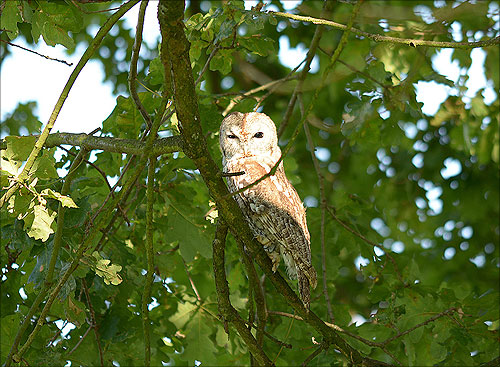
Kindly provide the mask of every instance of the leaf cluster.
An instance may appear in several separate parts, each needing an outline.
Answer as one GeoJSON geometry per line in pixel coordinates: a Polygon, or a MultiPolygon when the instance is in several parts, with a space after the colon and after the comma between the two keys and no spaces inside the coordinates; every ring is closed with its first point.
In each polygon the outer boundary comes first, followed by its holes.
{"type": "MultiPolygon", "coordinates": [[[[486,98],[485,88],[470,96],[471,50],[455,49],[451,58],[461,69],[460,79],[452,81],[432,63],[440,49],[381,43],[351,34],[331,72],[324,74],[343,32],[325,25],[310,69],[306,74],[292,69],[304,60],[282,55],[286,42],[292,47],[310,49],[317,25],[275,16],[265,10],[285,11],[283,2],[273,0],[263,9],[246,9],[242,1],[190,1],[183,24],[190,45],[189,54],[198,100],[200,123],[210,155],[219,162],[218,127],[225,112],[262,110],[284,129],[279,144],[285,147],[302,117],[300,104],[316,106],[306,119],[314,146],[301,131],[284,161],[287,175],[306,204],[313,263],[320,277],[310,308],[365,357],[395,365],[479,365],[498,358],[499,302],[499,104],[498,47],[484,47],[484,74],[496,98],[486,98]],[[415,86],[420,82],[435,82],[451,91],[433,116],[424,114],[415,86]],[[286,120],[285,112],[296,94],[299,98],[286,120]]],[[[221,319],[212,263],[212,243],[219,212],[195,165],[182,150],[158,157],[154,174],[152,235],[154,257],[147,257],[147,171],[133,176],[139,157],[102,150],[86,154],[88,147],[44,148],[35,161],[28,180],[20,182],[16,179],[35,143],[41,125],[35,113],[36,102],[20,104],[2,123],[1,174],[2,196],[13,183],[21,186],[1,209],[1,359],[4,364],[17,337],[19,347],[32,343],[22,357],[31,365],[94,365],[98,364],[143,365],[145,345],[143,319],[151,330],[151,364],[248,365],[249,347],[228,321],[221,319]],[[68,269],[73,269],[32,341],[27,340],[40,316],[39,307],[68,269]],[[155,261],[147,316],[141,306],[149,262],[155,261]],[[102,229],[89,240],[108,203],[122,195],[102,229]],[[81,258],[76,257],[82,243],[89,243],[81,258]],[[17,333],[25,319],[26,332],[17,333]],[[71,165],[74,177],[66,176],[71,165]]],[[[498,36],[498,8],[493,1],[455,3],[392,1],[363,3],[353,25],[369,33],[434,41],[452,41],[459,36],[469,42],[498,36]]],[[[307,323],[294,317],[292,308],[257,267],[259,282],[265,301],[266,320],[260,319],[258,299],[241,250],[233,235],[226,240],[225,265],[231,303],[250,328],[265,325],[261,348],[277,366],[301,364],[322,343],[317,332],[307,323]]],[[[13,43],[21,36],[29,42],[64,45],[70,53],[91,43],[96,28],[104,23],[113,4],[94,2],[15,1],[2,4],[2,39],[13,43]]],[[[132,31],[120,19],[93,56],[103,64],[105,77],[119,94],[114,110],[102,124],[100,136],[141,140],[151,131],[127,90],[127,78],[134,39],[132,31]]],[[[172,107],[162,111],[163,97],[172,95],[172,88],[165,84],[165,65],[158,52],[143,45],[137,79],[141,82],[138,97],[151,119],[163,119],[157,135],[163,138],[182,134],[182,124],[172,107]]],[[[353,9],[352,2],[338,2],[324,14],[322,2],[302,2],[293,12],[347,24],[353,9]]],[[[332,347],[324,346],[311,362],[320,365],[345,365],[349,362],[332,347]]]]}

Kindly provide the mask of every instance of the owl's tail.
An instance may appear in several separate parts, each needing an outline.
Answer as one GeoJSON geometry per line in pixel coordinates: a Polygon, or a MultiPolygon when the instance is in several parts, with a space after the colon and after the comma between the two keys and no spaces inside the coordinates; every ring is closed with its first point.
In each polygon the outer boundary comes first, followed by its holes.
{"type": "Polygon", "coordinates": [[[298,288],[300,297],[306,309],[309,310],[310,308],[310,283],[308,277],[304,271],[298,270],[297,274],[298,284],[298,288]]]}
{"type": "Polygon", "coordinates": [[[311,265],[305,269],[297,268],[297,272],[298,288],[300,297],[306,309],[309,310],[310,306],[310,288],[316,289],[317,283],[317,274],[314,268],[311,265]]]}

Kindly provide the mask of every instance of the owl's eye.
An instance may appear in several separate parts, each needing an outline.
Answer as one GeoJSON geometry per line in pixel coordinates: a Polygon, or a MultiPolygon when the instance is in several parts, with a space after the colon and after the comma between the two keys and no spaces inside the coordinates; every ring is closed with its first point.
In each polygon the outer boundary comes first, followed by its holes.
{"type": "Polygon", "coordinates": [[[263,132],[258,132],[254,134],[254,137],[257,138],[263,138],[264,134],[263,132]]]}
{"type": "Polygon", "coordinates": [[[230,134],[226,136],[230,139],[237,139],[238,137],[236,135],[230,134]]]}

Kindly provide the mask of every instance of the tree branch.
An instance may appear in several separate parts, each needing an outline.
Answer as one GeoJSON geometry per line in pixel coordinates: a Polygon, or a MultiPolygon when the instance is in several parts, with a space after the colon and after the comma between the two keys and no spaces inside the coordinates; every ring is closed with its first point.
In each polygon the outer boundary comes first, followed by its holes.
{"type": "Polygon", "coordinates": [[[70,91],[80,72],[100,45],[104,38],[118,20],[140,0],[131,0],[121,6],[119,10],[110,17],[99,30],[82,56],[80,60],[71,74],[55,106],[47,124],[44,128],[29,156],[26,163],[17,179],[7,191],[0,199],[0,209],[19,188],[20,183],[26,180],[29,176],[32,167],[38,155],[43,147],[48,136],[70,91]]]}
{"type": "MultiPolygon", "coordinates": [[[[135,155],[140,155],[144,152],[145,142],[133,139],[125,139],[109,137],[97,137],[81,133],[77,134],[73,133],[56,133],[48,135],[45,145],[45,147],[49,148],[61,145],[65,145],[85,147],[89,150],[97,149],[109,152],[130,154],[135,155]]],[[[164,154],[176,152],[182,150],[182,140],[179,135],[154,140],[149,156],[155,157],[164,154]]],[[[0,142],[0,149],[7,149],[7,143],[4,138],[0,142]]],[[[23,136],[15,138],[19,139],[31,139],[33,136],[23,136]]]]}
{"type": "MultiPolygon", "coordinates": [[[[247,329],[246,324],[231,304],[229,297],[229,289],[225,272],[225,244],[228,227],[220,221],[217,225],[215,236],[213,243],[213,262],[219,312],[221,313],[224,323],[231,322],[247,345],[251,354],[256,360],[259,365],[272,366],[272,362],[267,356],[251,333],[249,329],[247,329]]],[[[225,323],[226,333],[227,328],[225,323]]]]}
{"type": "MultiPolygon", "coordinates": [[[[64,227],[64,218],[66,209],[60,202],[59,204],[57,218],[57,226],[53,242],[53,246],[47,273],[42,288],[30,308],[27,315],[20,326],[17,333],[6,360],[6,367],[10,366],[11,362],[23,335],[31,321],[32,317],[47,294],[53,283],[53,276],[56,263],[62,243],[62,235],[64,227]]],[[[76,171],[82,162],[87,152],[85,149],[81,149],[77,156],[73,161],[67,174],[61,191],[61,195],[67,195],[76,171]]]]}
{"type": "MultiPolygon", "coordinates": [[[[73,259],[70,265],[64,273],[51,293],[39,317],[36,325],[23,346],[12,358],[15,362],[19,362],[24,354],[31,345],[40,330],[51,307],[55,299],[68,279],[78,266],[81,258],[95,237],[109,221],[112,215],[114,209],[123,197],[123,193],[128,191],[130,187],[134,185],[136,180],[142,172],[148,158],[146,153],[141,155],[133,172],[121,191],[114,197],[112,201],[108,203],[102,213],[99,217],[99,221],[94,225],[74,254],[73,259]]],[[[147,137],[146,144],[144,150],[146,152],[150,151],[155,140],[156,134],[161,123],[163,114],[169,101],[165,96],[162,100],[161,105],[153,123],[152,129],[147,137]]]]}
{"type": "MultiPolygon", "coordinates": [[[[318,160],[315,154],[315,146],[310,131],[309,126],[306,122],[304,125],[304,130],[311,153],[311,157],[318,179],[320,194],[321,224],[320,232],[321,249],[323,288],[323,293],[327,307],[327,310],[330,322],[334,322],[334,317],[330,298],[328,292],[327,282],[326,259],[325,236],[325,219],[327,207],[324,185],[324,178],[321,172],[318,160]]],[[[299,103],[302,115],[304,113],[302,100],[301,97],[299,103]]]]}
{"type": "Polygon", "coordinates": [[[142,103],[139,98],[136,87],[137,71],[137,64],[142,41],[142,36],[144,21],[145,14],[148,3],[149,0],[142,0],[140,6],[137,24],[134,44],[132,54],[130,65],[130,71],[128,77],[128,82],[130,94],[135,104],[147,125],[150,128],[152,123],[147,111],[142,103]]]}
{"type": "Polygon", "coordinates": [[[0,39],[0,41],[5,43],[11,46],[20,48],[21,49],[35,54],[46,59],[59,62],[67,65],[68,66],[72,66],[73,64],[74,63],[70,63],[64,60],[59,59],[47,56],[37,52],[13,43],[3,40],[0,39]]]}
{"type": "MultiPolygon", "coordinates": [[[[298,82],[293,92],[288,105],[284,116],[278,130],[278,137],[281,137],[284,131],[288,124],[293,111],[294,107],[296,103],[298,93],[302,90],[303,84],[307,75],[308,75],[312,61],[316,53],[324,28],[324,27],[318,25],[315,30],[306,58],[306,63],[304,67],[300,73],[298,77],[298,82]]],[[[331,10],[333,2],[331,1],[325,1],[321,15],[323,17],[331,10]]]]}
{"type": "Polygon", "coordinates": [[[304,367],[308,365],[308,363],[323,351],[328,349],[329,345],[329,343],[328,342],[324,342],[319,345],[319,346],[315,351],[306,358],[302,364],[304,367]]]}
{"type": "Polygon", "coordinates": [[[316,89],[312,99],[307,108],[306,112],[302,114],[301,120],[299,122],[296,126],[292,136],[284,148],[280,157],[269,172],[248,185],[229,194],[231,196],[237,195],[258,184],[267,178],[274,175],[281,163],[292,147],[294,142],[298,136],[309,114],[312,110],[320,92],[324,87],[329,73],[335,64],[347,41],[349,30],[352,25],[361,5],[364,0],[359,0],[356,4],[350,18],[347,31],[343,34],[335,51],[331,58],[329,63],[323,73],[321,86],[316,89]]]}
{"type": "MultiPolygon", "coordinates": [[[[327,209],[331,216],[344,228],[361,239],[365,242],[373,247],[377,247],[382,248],[382,246],[376,244],[368,239],[363,235],[350,227],[336,216],[333,209],[328,205],[327,209]]],[[[406,284],[393,257],[385,250],[385,254],[387,258],[392,263],[397,276],[401,283],[406,284]]]]}
{"type": "MultiPolygon", "coordinates": [[[[314,328],[334,345],[346,358],[350,363],[369,365],[383,365],[383,363],[364,357],[312,312],[305,309],[300,299],[280,274],[272,271],[271,261],[260,244],[256,242],[237,204],[230,195],[226,186],[218,173],[220,170],[213,160],[207,146],[201,127],[196,93],[189,55],[189,44],[184,33],[183,17],[184,3],[179,1],[160,0],[159,4],[158,13],[162,38],[161,59],[169,78],[172,82],[176,110],[184,143],[184,152],[194,163],[198,169],[211,195],[216,202],[219,212],[234,236],[250,253],[279,292],[303,319],[314,328]]],[[[253,336],[244,333],[250,333],[237,313],[231,313],[231,309],[226,302],[227,284],[222,270],[224,265],[218,245],[218,241],[214,241],[214,267],[219,297],[223,301],[221,305],[224,311],[229,313],[242,336],[248,337],[245,341],[252,341],[248,346],[255,349],[250,352],[255,353],[261,351],[253,343],[253,336]]]]}
{"type": "Polygon", "coordinates": [[[86,283],[85,278],[82,278],[82,285],[85,295],[89,309],[91,318],[91,322],[93,327],[97,346],[99,353],[100,362],[102,367],[104,366],[104,358],[103,351],[101,345],[100,340],[95,312],[91,301],[90,296],[88,289],[88,287],[86,283]]]}
{"type": "Polygon", "coordinates": [[[146,220],[146,240],[147,270],[142,300],[142,315],[144,339],[144,347],[145,351],[144,364],[146,366],[150,366],[151,351],[150,342],[150,325],[148,304],[149,304],[151,296],[151,290],[153,282],[154,269],[153,230],[153,217],[154,191],[155,169],[156,158],[151,157],[148,164],[147,189],[146,195],[147,197],[146,220]]]}
{"type": "MultiPolygon", "coordinates": [[[[421,46],[444,48],[461,48],[466,49],[491,46],[500,44],[500,36],[485,41],[469,42],[456,42],[434,41],[415,39],[407,39],[380,35],[366,32],[356,28],[350,28],[351,32],[359,36],[365,37],[377,42],[387,42],[397,44],[403,44],[414,47],[421,46]]],[[[349,29],[348,25],[346,25],[323,19],[286,13],[271,11],[267,11],[267,13],[273,15],[284,18],[292,19],[298,21],[309,22],[315,24],[329,26],[341,30],[345,30],[349,29]]]]}

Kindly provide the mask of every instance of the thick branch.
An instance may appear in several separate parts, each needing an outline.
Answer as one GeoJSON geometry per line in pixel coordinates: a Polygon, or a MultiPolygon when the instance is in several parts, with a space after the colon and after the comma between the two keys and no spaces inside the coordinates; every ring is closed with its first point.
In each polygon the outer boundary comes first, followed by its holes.
{"type": "MultiPolygon", "coordinates": [[[[143,154],[146,143],[135,139],[126,139],[107,137],[96,137],[85,134],[63,133],[55,133],[49,135],[44,146],[49,148],[61,145],[79,146],[91,150],[97,149],[109,152],[122,153],[137,155],[143,154]]],[[[172,136],[166,138],[156,139],[153,144],[150,154],[151,158],[164,154],[176,152],[182,150],[182,140],[180,136],[172,136]]],[[[3,139],[0,143],[0,149],[7,149],[7,143],[3,139]]],[[[26,137],[16,137],[19,139],[28,139],[33,137],[28,136],[26,137]]]]}
{"type": "MultiPolygon", "coordinates": [[[[459,48],[468,49],[482,47],[486,47],[500,44],[500,36],[485,41],[469,42],[457,42],[435,41],[416,39],[407,39],[380,35],[366,32],[356,28],[351,28],[350,31],[356,35],[365,37],[377,42],[386,42],[398,44],[403,44],[414,47],[421,46],[444,48],[459,48]]],[[[308,22],[315,24],[330,26],[344,31],[348,29],[346,25],[323,19],[286,13],[280,12],[268,11],[267,13],[280,17],[287,18],[299,21],[308,22]]]]}
{"type": "Polygon", "coordinates": [[[240,335],[247,345],[252,355],[260,366],[270,366],[274,364],[267,356],[257,341],[246,326],[245,322],[231,304],[229,297],[229,288],[227,282],[225,271],[225,242],[228,229],[226,225],[219,222],[217,226],[215,238],[213,242],[213,262],[215,279],[217,291],[218,308],[225,322],[231,322],[235,327],[240,335]]]}
{"type": "MultiPolygon", "coordinates": [[[[185,154],[194,161],[211,195],[217,203],[219,212],[237,240],[249,250],[268,278],[287,301],[304,320],[313,327],[338,349],[342,352],[349,362],[354,364],[375,365],[370,359],[363,358],[359,352],[347,344],[336,332],[332,330],[315,314],[306,310],[301,301],[285,280],[279,274],[272,271],[271,261],[262,247],[255,241],[248,225],[244,219],[241,211],[234,200],[229,194],[228,190],[221,177],[218,173],[219,169],[213,160],[207,148],[206,142],[202,132],[195,88],[189,56],[189,43],[184,33],[184,25],[182,21],[184,8],[184,2],[160,0],[159,4],[158,15],[162,37],[162,62],[172,81],[175,105],[177,116],[180,122],[185,154]]],[[[217,256],[214,252],[214,261],[217,256]]]]}
{"type": "Polygon", "coordinates": [[[26,163],[16,181],[0,199],[0,207],[2,207],[16,191],[19,187],[20,183],[28,178],[32,167],[38,155],[42,149],[50,132],[53,127],[61,109],[66,99],[80,72],[100,45],[102,41],[115,23],[140,0],[131,0],[121,6],[119,10],[113,14],[99,30],[82,56],[80,60],[71,74],[55,106],[47,124],[44,128],[29,156],[26,163]]]}
{"type": "MultiPolygon", "coordinates": [[[[55,287],[52,291],[39,317],[36,325],[23,346],[12,358],[15,362],[19,362],[24,354],[30,347],[45,321],[45,319],[55,299],[59,294],[63,286],[78,266],[81,258],[90,245],[97,234],[101,231],[111,218],[114,209],[122,199],[124,195],[135,182],[138,177],[142,172],[148,158],[146,154],[141,155],[133,172],[121,191],[114,197],[112,201],[108,203],[100,216],[76,251],[73,255],[73,259],[70,265],[59,280],[55,287]]],[[[150,151],[161,123],[162,117],[167,105],[168,100],[164,97],[162,100],[161,105],[155,118],[151,131],[146,140],[145,152],[150,151]]]]}

